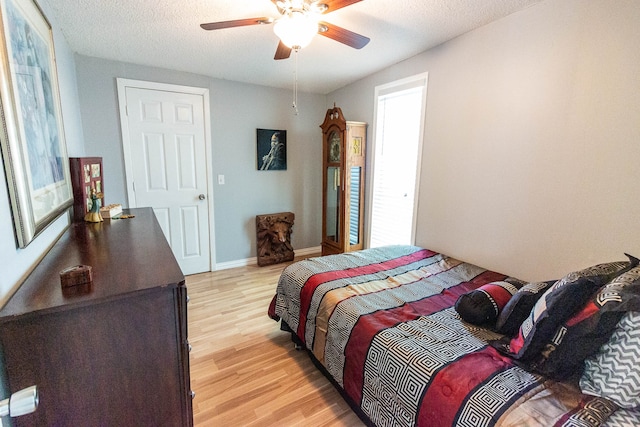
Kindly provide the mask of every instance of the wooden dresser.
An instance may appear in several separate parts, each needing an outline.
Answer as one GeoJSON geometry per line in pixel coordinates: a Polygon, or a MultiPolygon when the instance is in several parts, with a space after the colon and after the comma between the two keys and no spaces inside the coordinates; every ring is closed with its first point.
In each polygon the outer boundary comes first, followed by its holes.
{"type": "Polygon", "coordinates": [[[193,423],[189,368],[189,345],[187,339],[187,296],[184,278],[152,210],[148,208],[129,210],[136,218],[113,220],[95,224],[74,222],[0,311],[0,343],[10,390],[16,391],[32,385],[38,385],[40,403],[36,412],[12,420],[19,426],[189,426],[193,423]],[[91,287],[73,287],[63,293],[58,272],[79,264],[92,266],[93,283],[91,287]]]}

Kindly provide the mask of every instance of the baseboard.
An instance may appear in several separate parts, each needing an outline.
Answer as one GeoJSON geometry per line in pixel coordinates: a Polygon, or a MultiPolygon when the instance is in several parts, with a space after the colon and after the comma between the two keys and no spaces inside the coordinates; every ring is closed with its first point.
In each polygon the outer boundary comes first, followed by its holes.
{"type": "Polygon", "coordinates": [[[301,256],[305,256],[315,254],[320,254],[322,249],[321,246],[316,246],[318,247],[314,247],[303,249],[299,249],[294,251],[296,257],[301,256]]]}
{"type": "MultiPolygon", "coordinates": [[[[234,268],[247,266],[252,265],[257,265],[257,258],[255,257],[250,258],[238,260],[219,263],[216,263],[214,271],[216,271],[234,268]]],[[[316,246],[318,247],[314,247],[294,250],[295,256],[304,256],[312,254],[319,254],[321,251],[321,246],[316,246]]]]}

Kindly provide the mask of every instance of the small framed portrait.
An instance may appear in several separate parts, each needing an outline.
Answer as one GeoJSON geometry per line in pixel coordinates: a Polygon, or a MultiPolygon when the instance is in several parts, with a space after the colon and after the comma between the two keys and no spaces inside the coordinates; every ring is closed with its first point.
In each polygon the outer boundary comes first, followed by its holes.
{"type": "Polygon", "coordinates": [[[100,168],[100,164],[91,164],[91,178],[99,178],[101,173],[100,168]]]}
{"type": "Polygon", "coordinates": [[[286,130],[261,129],[257,129],[257,170],[287,170],[286,140],[286,130]]]}

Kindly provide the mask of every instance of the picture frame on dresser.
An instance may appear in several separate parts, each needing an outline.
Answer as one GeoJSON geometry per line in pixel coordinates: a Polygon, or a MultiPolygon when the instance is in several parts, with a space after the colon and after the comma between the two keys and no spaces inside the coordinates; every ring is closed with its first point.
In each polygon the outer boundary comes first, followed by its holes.
{"type": "Polygon", "coordinates": [[[85,215],[90,212],[93,203],[92,198],[92,189],[98,194],[98,199],[101,207],[106,206],[104,195],[104,184],[102,168],[102,157],[69,157],[69,163],[73,195],[73,202],[72,217],[74,221],[84,221],[85,215]]]}
{"type": "Polygon", "coordinates": [[[0,15],[2,26],[0,33],[0,113],[2,121],[0,136],[5,173],[7,180],[16,237],[18,247],[24,248],[45,228],[71,206],[73,199],[61,108],[52,32],[50,24],[34,0],[0,0],[0,15]]]}

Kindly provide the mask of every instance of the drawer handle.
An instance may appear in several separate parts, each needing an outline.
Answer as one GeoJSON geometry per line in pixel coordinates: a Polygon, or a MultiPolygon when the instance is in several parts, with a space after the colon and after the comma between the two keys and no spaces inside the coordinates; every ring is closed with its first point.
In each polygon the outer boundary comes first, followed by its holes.
{"type": "Polygon", "coordinates": [[[19,391],[13,394],[8,398],[1,401],[0,404],[0,417],[10,416],[11,417],[16,417],[34,412],[37,408],[39,401],[37,386],[34,385],[19,391]]]}
{"type": "Polygon", "coordinates": [[[194,399],[196,395],[196,393],[192,390],[191,392],[190,390],[190,395],[192,399],[194,399]]]}

